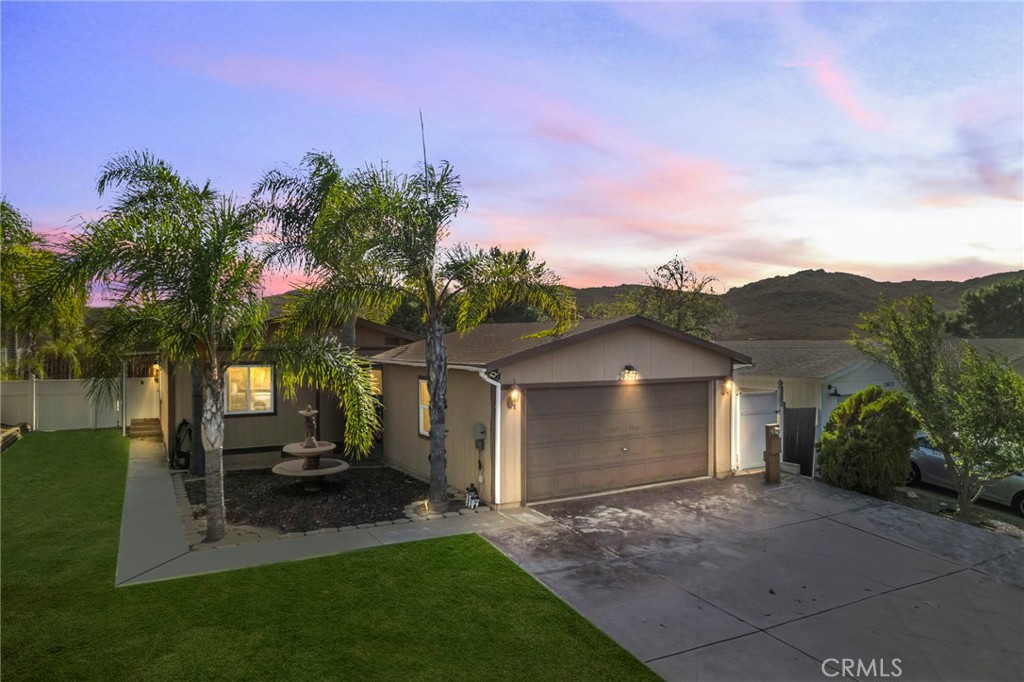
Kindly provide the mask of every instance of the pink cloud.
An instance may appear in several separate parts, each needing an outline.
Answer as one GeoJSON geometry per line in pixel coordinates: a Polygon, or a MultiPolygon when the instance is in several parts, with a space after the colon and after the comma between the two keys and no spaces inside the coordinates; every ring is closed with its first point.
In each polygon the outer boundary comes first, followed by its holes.
{"type": "Polygon", "coordinates": [[[378,106],[409,102],[407,90],[380,76],[385,71],[382,65],[360,57],[341,54],[319,61],[298,60],[278,55],[274,56],[244,55],[220,58],[182,53],[163,57],[165,61],[182,68],[235,85],[252,89],[269,88],[286,92],[302,94],[315,100],[330,98],[344,98],[378,106]]]}
{"type": "Polygon", "coordinates": [[[837,106],[857,125],[868,130],[881,130],[886,126],[882,116],[865,108],[858,100],[857,87],[853,84],[851,76],[839,67],[831,57],[825,57],[810,61],[785,63],[785,66],[810,69],[815,82],[827,99],[837,106]]]}

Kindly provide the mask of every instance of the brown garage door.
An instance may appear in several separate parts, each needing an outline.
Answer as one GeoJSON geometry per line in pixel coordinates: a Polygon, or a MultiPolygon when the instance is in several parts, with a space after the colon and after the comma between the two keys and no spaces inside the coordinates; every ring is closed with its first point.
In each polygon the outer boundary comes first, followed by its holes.
{"type": "Polygon", "coordinates": [[[535,501],[704,475],[708,474],[708,384],[703,382],[672,384],[650,384],[544,389],[532,388],[527,392],[525,403],[527,426],[525,435],[526,501],[535,501]]]}

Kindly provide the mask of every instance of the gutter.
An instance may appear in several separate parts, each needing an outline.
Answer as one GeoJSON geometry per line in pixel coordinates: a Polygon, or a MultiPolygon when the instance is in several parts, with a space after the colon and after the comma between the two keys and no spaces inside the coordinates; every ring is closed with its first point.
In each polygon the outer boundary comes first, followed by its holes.
{"type": "Polygon", "coordinates": [[[500,382],[492,379],[487,376],[485,368],[477,368],[480,378],[487,383],[494,387],[495,399],[494,426],[494,432],[493,436],[494,450],[493,478],[494,484],[494,503],[496,507],[501,501],[501,390],[502,386],[500,382]]]}

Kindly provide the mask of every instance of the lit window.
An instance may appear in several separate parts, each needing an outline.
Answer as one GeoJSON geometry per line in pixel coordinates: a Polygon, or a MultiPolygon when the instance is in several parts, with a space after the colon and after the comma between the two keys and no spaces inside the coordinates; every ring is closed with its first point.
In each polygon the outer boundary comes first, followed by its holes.
{"type": "Polygon", "coordinates": [[[383,392],[382,375],[382,370],[379,368],[371,368],[370,372],[372,389],[373,394],[377,396],[381,396],[383,392]]]}
{"type": "Polygon", "coordinates": [[[430,402],[430,398],[427,381],[426,379],[419,379],[418,384],[419,406],[418,412],[419,416],[419,434],[423,436],[429,436],[431,427],[429,411],[430,402]]]}
{"type": "Polygon", "coordinates": [[[268,365],[239,365],[227,367],[225,374],[226,382],[225,400],[226,414],[254,414],[273,413],[275,409],[273,383],[273,368],[268,365]]]}

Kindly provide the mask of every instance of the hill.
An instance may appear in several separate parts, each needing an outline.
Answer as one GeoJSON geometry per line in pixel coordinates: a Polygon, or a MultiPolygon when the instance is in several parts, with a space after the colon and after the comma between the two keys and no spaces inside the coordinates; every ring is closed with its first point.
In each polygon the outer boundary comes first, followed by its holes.
{"type": "MultiPolygon", "coordinates": [[[[823,340],[848,338],[861,313],[876,309],[881,296],[890,300],[921,294],[931,295],[940,311],[952,311],[958,308],[962,295],[971,290],[992,285],[1001,280],[1024,276],[1024,271],[1000,273],[961,282],[917,280],[898,282],[879,282],[866,277],[844,273],[832,273],[821,270],[805,270],[790,275],[770,278],[734,288],[720,295],[727,309],[727,322],[715,331],[714,337],[720,339],[810,339],[823,340]]],[[[574,289],[581,314],[596,303],[609,303],[619,295],[644,286],[637,284],[574,289]]],[[[267,297],[272,316],[279,314],[284,300],[284,294],[267,297]]],[[[511,317],[507,315],[501,321],[517,321],[514,310],[511,317]]]]}
{"type": "MultiPolygon", "coordinates": [[[[862,313],[876,309],[880,298],[896,299],[924,293],[934,299],[939,310],[951,311],[956,309],[964,293],[973,289],[989,286],[1004,279],[1024,276],[1024,271],[1001,273],[960,282],[916,280],[900,282],[879,282],[866,277],[843,273],[830,273],[823,270],[804,270],[791,275],[774,277],[734,288],[721,295],[731,320],[716,332],[715,338],[750,339],[844,339],[848,337],[862,313]]],[[[616,295],[638,285],[622,285],[618,287],[597,287],[576,290],[581,311],[595,302],[613,300],[616,295]]]]}

